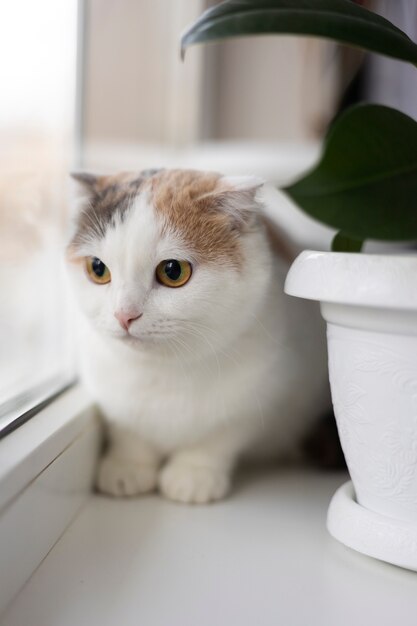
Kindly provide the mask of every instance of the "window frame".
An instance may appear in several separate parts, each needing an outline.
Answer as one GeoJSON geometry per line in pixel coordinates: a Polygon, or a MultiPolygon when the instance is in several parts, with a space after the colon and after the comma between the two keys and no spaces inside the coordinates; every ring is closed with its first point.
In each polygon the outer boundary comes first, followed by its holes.
{"type": "MultiPolygon", "coordinates": [[[[76,384],[77,380],[74,371],[70,368],[60,372],[55,376],[46,379],[34,387],[23,389],[19,393],[0,403],[0,441],[58,399],[64,393],[76,384]]],[[[88,0],[76,0],[76,7],[77,12],[76,21],[76,47],[75,70],[74,119],[74,127],[73,138],[74,150],[73,169],[81,168],[83,148],[85,79],[86,21],[88,0]]]]}
{"type": "Polygon", "coordinates": [[[46,380],[42,383],[30,389],[23,391],[0,405],[0,440],[2,439],[33,417],[71,387],[75,384],[76,380],[71,376],[62,375],[46,380]]]}
{"type": "Polygon", "coordinates": [[[96,465],[101,445],[101,429],[96,409],[84,389],[79,385],[74,385],[47,402],[35,415],[0,441],[0,576],[4,584],[0,585],[0,614],[17,594],[77,514],[81,507],[91,495],[96,465]]]}

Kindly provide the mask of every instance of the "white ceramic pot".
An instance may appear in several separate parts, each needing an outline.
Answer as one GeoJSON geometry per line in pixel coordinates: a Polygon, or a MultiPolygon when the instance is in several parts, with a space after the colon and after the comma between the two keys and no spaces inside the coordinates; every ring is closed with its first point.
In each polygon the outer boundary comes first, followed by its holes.
{"type": "Polygon", "coordinates": [[[327,327],[330,383],[335,414],[341,441],[353,485],[345,485],[334,496],[328,514],[328,527],[332,535],[351,547],[370,555],[417,571],[417,256],[397,256],[316,252],[302,252],[294,262],[287,277],[285,291],[290,295],[319,301],[327,327]]]}

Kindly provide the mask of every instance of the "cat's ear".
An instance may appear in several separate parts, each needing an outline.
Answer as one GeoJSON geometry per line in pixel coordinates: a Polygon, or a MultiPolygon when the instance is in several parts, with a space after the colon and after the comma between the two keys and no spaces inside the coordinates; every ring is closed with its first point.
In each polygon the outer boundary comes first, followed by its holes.
{"type": "Polygon", "coordinates": [[[87,195],[93,195],[96,193],[98,184],[100,177],[96,175],[88,173],[80,172],[71,172],[70,176],[78,184],[82,191],[87,193],[87,195]]]}
{"type": "Polygon", "coordinates": [[[68,215],[72,230],[76,229],[76,222],[81,214],[90,203],[94,203],[98,193],[98,187],[100,176],[98,176],[81,172],[70,173],[70,179],[68,187],[69,209],[68,215]]]}
{"type": "Polygon", "coordinates": [[[254,176],[224,176],[220,180],[215,194],[222,210],[228,214],[232,220],[233,226],[240,229],[250,225],[256,218],[259,212],[259,204],[257,200],[257,194],[264,184],[263,180],[254,176]]]}

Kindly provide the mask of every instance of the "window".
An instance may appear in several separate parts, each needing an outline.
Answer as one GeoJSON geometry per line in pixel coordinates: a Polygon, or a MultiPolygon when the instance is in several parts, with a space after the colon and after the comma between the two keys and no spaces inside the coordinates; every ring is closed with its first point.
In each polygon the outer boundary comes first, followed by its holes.
{"type": "MultiPolygon", "coordinates": [[[[267,151],[264,159],[253,156],[253,147],[241,148],[240,139],[258,142],[306,137],[308,124],[298,103],[305,101],[300,90],[304,60],[297,41],[255,39],[194,48],[187,56],[186,64],[180,62],[178,46],[181,33],[212,0],[117,0],[105,2],[101,0],[15,0],[4,3],[0,11],[0,82],[2,89],[0,104],[0,436],[27,416],[32,405],[51,396],[71,380],[71,338],[63,262],[64,235],[67,216],[67,174],[75,162],[76,100],[77,8],[86,12],[85,56],[79,66],[88,78],[83,95],[83,166],[101,171],[158,166],[188,166],[222,170],[229,173],[258,173],[267,177],[279,169],[267,151]],[[286,59],[278,81],[271,80],[277,59],[286,59]],[[269,59],[270,71],[258,72],[259,62],[269,59]],[[260,171],[262,163],[268,163],[267,171],[260,171]],[[214,148],[205,150],[208,141],[214,148]]],[[[284,157],[278,157],[280,168],[284,157]]]]}
{"type": "Polygon", "coordinates": [[[44,0],[40,4],[29,0],[15,0],[3,4],[0,14],[0,83],[2,87],[0,106],[0,435],[11,429],[13,423],[32,407],[60,389],[71,379],[71,338],[68,331],[69,313],[67,305],[63,258],[68,170],[74,162],[76,41],[77,0],[44,0]]]}

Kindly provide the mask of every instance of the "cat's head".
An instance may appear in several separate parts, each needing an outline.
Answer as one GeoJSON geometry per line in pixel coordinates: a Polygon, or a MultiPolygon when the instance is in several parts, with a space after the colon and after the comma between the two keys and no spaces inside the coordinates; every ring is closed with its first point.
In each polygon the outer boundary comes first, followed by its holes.
{"type": "Polygon", "coordinates": [[[252,322],[266,293],[271,276],[271,256],[259,217],[259,206],[255,198],[261,182],[252,178],[228,178],[217,174],[186,170],[156,170],[110,176],[75,175],[84,190],[85,196],[76,218],[75,231],[68,249],[72,279],[81,308],[97,331],[139,349],[166,349],[193,358],[206,351],[216,350],[225,346],[252,322]]]}

